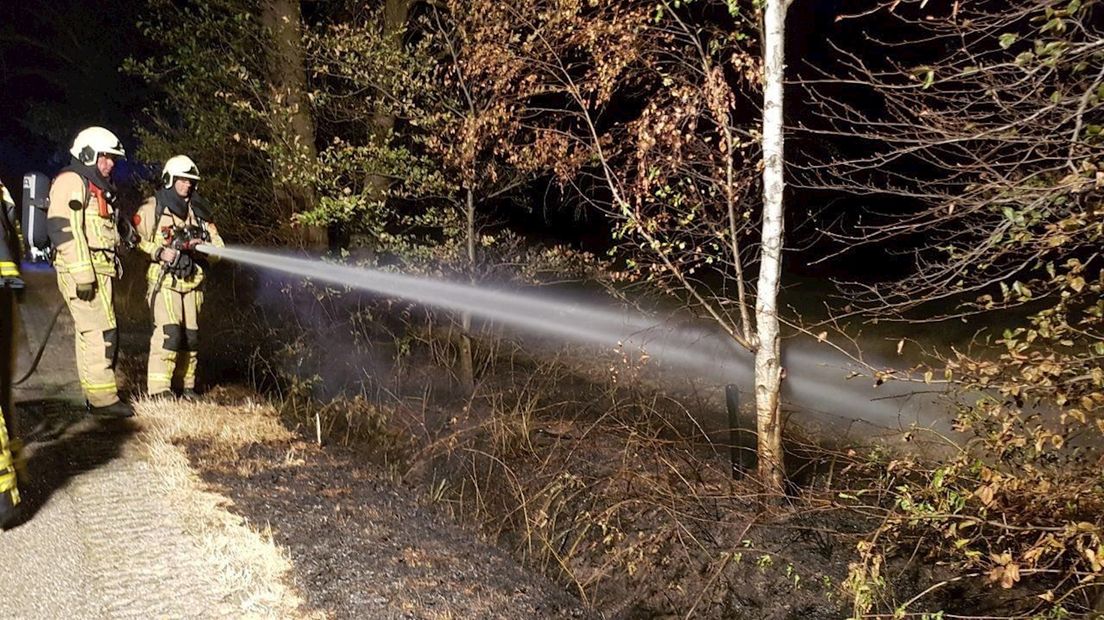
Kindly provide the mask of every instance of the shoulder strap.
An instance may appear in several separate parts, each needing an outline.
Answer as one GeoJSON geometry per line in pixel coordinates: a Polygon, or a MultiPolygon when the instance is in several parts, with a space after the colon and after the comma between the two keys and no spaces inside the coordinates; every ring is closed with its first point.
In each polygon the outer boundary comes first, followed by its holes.
{"type": "Polygon", "coordinates": [[[207,201],[197,193],[193,193],[190,202],[190,207],[198,222],[202,225],[210,222],[211,219],[207,201]]]}

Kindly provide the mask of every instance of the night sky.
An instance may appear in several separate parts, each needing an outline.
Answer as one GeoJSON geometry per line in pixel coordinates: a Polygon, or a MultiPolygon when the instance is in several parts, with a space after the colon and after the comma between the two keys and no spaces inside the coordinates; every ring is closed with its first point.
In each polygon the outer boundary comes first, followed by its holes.
{"type": "Polygon", "coordinates": [[[141,39],[137,29],[137,2],[112,2],[108,0],[54,0],[5,3],[5,18],[0,24],[0,139],[0,176],[11,189],[18,190],[24,172],[36,170],[51,174],[68,163],[68,146],[76,132],[89,125],[104,125],[121,136],[128,151],[134,148],[133,128],[140,115],[145,94],[141,83],[121,71],[122,60],[129,54],[141,54],[141,39]]]}

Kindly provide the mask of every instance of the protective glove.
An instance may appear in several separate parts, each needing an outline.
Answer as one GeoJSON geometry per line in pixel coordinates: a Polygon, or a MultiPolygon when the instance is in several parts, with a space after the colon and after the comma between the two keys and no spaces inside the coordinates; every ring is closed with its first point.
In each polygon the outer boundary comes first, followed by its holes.
{"type": "Polygon", "coordinates": [[[162,263],[170,267],[175,260],[177,255],[177,250],[166,246],[158,249],[154,257],[154,261],[162,263]]]}
{"type": "Polygon", "coordinates": [[[78,283],[76,286],[76,294],[78,298],[83,301],[90,301],[95,297],[96,289],[95,283],[78,283]]]}
{"type": "Polygon", "coordinates": [[[196,272],[196,266],[195,262],[189,254],[184,253],[180,253],[177,258],[172,267],[173,276],[179,279],[187,279],[193,276],[196,272]]]}

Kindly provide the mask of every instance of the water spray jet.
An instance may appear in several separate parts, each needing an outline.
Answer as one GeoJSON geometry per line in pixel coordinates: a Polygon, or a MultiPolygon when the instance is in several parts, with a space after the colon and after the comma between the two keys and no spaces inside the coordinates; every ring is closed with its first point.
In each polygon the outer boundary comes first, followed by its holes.
{"type": "MultiPolygon", "coordinates": [[[[633,313],[568,302],[533,293],[513,292],[437,279],[336,264],[237,247],[199,246],[198,251],[233,261],[337,285],[400,298],[449,311],[462,312],[523,331],[577,343],[597,345],[611,352],[645,355],[663,371],[709,382],[716,387],[734,383],[749,391],[753,381],[752,355],[726,336],[702,330],[673,327],[668,322],[633,313]]],[[[847,434],[838,424],[862,421],[883,429],[906,430],[913,426],[946,428],[946,413],[929,390],[918,391],[908,382],[893,382],[877,387],[847,379],[862,371],[842,355],[792,342],[783,354],[788,376],[783,385],[783,399],[809,416],[819,417],[836,434],[847,434]]]]}

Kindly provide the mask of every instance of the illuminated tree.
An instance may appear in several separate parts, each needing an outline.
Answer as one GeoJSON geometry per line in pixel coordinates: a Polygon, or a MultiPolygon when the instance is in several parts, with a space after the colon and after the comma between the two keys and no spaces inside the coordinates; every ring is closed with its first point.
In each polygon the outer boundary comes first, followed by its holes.
{"type": "Polygon", "coordinates": [[[257,239],[276,237],[286,242],[316,246],[324,242],[324,230],[293,227],[299,214],[313,207],[316,198],[315,129],[306,84],[299,3],[286,0],[197,0],[184,6],[167,0],[148,0],[140,27],[149,41],[158,48],[155,53],[128,61],[127,70],[145,79],[157,93],[140,130],[141,158],[159,162],[176,153],[187,153],[200,164],[206,193],[224,213],[224,227],[243,237],[257,239]]]}

